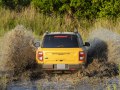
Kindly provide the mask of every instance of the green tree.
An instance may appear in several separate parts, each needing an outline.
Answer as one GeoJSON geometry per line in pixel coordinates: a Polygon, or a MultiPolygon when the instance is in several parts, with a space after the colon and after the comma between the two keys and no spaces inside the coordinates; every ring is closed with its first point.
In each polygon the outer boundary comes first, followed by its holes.
{"type": "Polygon", "coordinates": [[[32,0],[1,0],[2,5],[11,9],[17,9],[30,5],[31,1],[32,0]]]}
{"type": "Polygon", "coordinates": [[[19,10],[23,8],[32,4],[34,7],[38,9],[42,12],[46,14],[56,13],[62,15],[66,14],[67,13],[72,15],[81,19],[82,18],[90,19],[91,20],[93,19],[105,17],[108,18],[110,17],[115,18],[120,16],[120,11],[119,7],[120,5],[120,1],[118,0],[0,0],[0,5],[7,7],[11,9],[19,10]]]}

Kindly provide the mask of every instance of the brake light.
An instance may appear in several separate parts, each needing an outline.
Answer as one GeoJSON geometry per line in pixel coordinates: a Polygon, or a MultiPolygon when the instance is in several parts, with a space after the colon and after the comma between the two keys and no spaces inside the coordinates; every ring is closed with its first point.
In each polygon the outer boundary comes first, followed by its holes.
{"type": "Polygon", "coordinates": [[[69,36],[54,36],[54,38],[67,38],[69,36]]]}
{"type": "Polygon", "coordinates": [[[79,51],[79,60],[84,60],[85,58],[85,52],[81,51],[80,53],[79,51]]]}
{"type": "Polygon", "coordinates": [[[43,61],[43,52],[38,52],[38,59],[41,61],[43,61]]]}

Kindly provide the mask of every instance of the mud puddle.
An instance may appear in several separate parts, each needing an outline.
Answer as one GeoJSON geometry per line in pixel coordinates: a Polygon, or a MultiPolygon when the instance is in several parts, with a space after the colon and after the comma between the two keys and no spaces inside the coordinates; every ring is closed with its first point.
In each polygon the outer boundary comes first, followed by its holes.
{"type": "Polygon", "coordinates": [[[65,81],[66,82],[42,82],[38,81],[26,82],[27,83],[23,82],[19,83],[14,83],[10,84],[7,86],[7,90],[120,90],[120,82],[119,78],[115,78],[111,79],[107,79],[106,81],[97,83],[98,84],[93,84],[89,83],[89,80],[87,80],[77,83],[79,84],[73,85],[69,82],[65,81]]]}

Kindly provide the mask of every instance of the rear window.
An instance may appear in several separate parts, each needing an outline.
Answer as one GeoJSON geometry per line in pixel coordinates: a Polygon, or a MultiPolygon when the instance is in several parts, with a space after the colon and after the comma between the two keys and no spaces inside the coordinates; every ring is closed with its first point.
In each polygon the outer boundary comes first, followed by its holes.
{"type": "Polygon", "coordinates": [[[46,35],[44,38],[42,46],[44,48],[78,48],[79,47],[78,42],[77,35],[46,35]]]}

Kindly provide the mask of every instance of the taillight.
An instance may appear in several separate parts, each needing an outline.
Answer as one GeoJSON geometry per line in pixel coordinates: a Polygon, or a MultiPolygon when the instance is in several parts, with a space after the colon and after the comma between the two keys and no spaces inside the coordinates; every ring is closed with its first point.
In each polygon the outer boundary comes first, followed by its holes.
{"type": "Polygon", "coordinates": [[[79,51],[79,60],[85,60],[85,52],[81,51],[80,53],[79,51]]]}
{"type": "Polygon", "coordinates": [[[41,52],[39,51],[37,55],[38,55],[38,59],[41,61],[43,61],[43,52],[41,52]]]}

